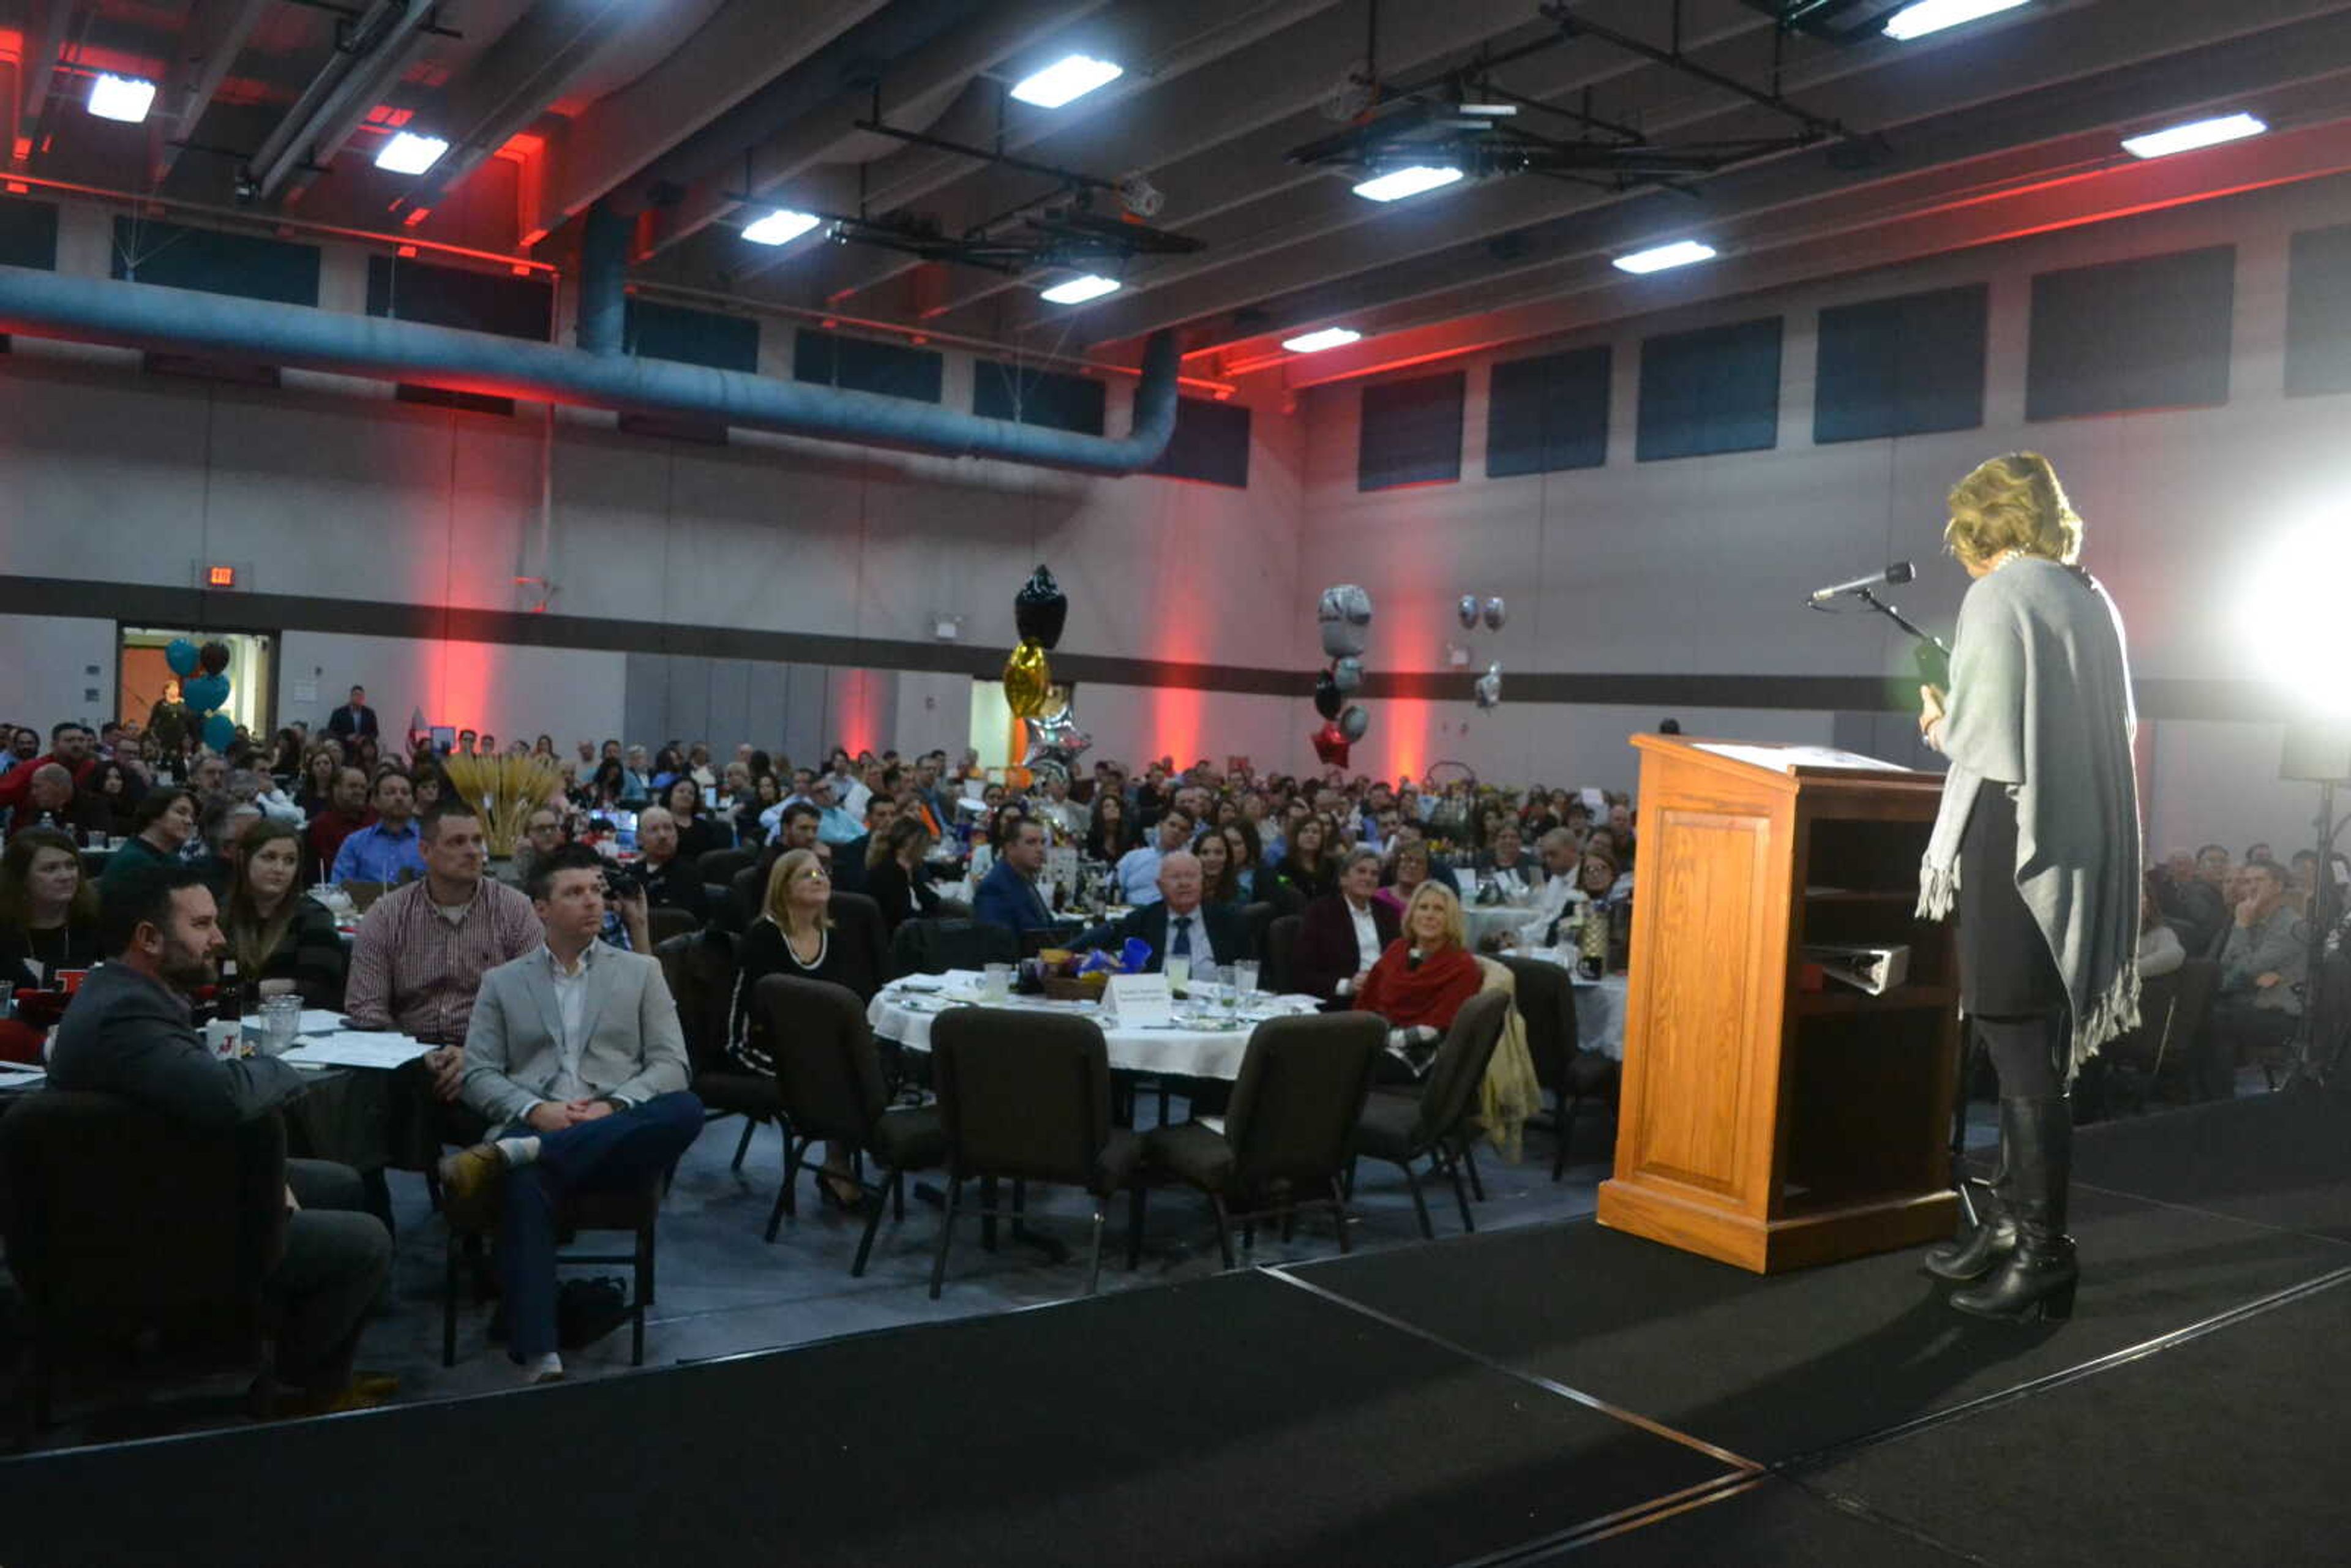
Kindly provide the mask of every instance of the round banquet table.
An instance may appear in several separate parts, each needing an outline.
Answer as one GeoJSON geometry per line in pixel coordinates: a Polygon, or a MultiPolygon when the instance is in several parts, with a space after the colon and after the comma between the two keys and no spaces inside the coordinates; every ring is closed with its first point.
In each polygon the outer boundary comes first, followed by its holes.
{"type": "Polygon", "coordinates": [[[1490,935],[1515,933],[1534,917],[1536,911],[1533,904],[1468,905],[1463,911],[1468,946],[1474,951],[1481,951],[1483,939],[1490,935]]]}
{"type": "MultiPolygon", "coordinates": [[[[1310,996],[1258,994],[1248,999],[1237,1022],[1227,1024],[1221,1004],[1208,1005],[1198,999],[1202,987],[1196,981],[1192,1003],[1177,1002],[1177,1027],[1123,1029],[1103,1017],[1100,1004],[1014,995],[1000,1002],[981,1005],[1090,1017],[1102,1025],[1111,1067],[1115,1071],[1231,1081],[1236,1078],[1255,1024],[1270,1018],[1314,1012],[1319,1005],[1310,996]],[[1185,1027],[1186,1007],[1199,1009],[1195,1027],[1185,1027]]],[[[950,971],[943,975],[909,977],[884,988],[868,1006],[869,1021],[877,1038],[895,1041],[902,1049],[928,1053],[932,1021],[950,1007],[981,1004],[982,976],[973,971],[950,971]]]]}
{"type": "Polygon", "coordinates": [[[1596,981],[1587,980],[1575,973],[1576,952],[1564,948],[1514,949],[1512,956],[1527,957],[1558,966],[1570,971],[1581,1050],[1599,1051],[1618,1062],[1623,1060],[1625,1017],[1627,1009],[1628,976],[1611,972],[1596,981]]]}

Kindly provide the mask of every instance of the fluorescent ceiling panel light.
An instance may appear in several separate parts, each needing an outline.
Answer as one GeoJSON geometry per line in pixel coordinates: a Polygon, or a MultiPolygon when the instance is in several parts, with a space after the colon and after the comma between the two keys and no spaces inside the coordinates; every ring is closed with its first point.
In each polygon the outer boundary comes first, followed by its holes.
{"type": "Polygon", "coordinates": [[[447,140],[402,131],[392,136],[379,151],[375,162],[378,167],[398,174],[419,175],[430,169],[448,151],[447,140]]]}
{"type": "Polygon", "coordinates": [[[1509,103],[1463,102],[1455,106],[1455,111],[1461,115],[1489,118],[1503,118],[1514,116],[1519,112],[1518,105],[1509,103]]]}
{"type": "Polygon", "coordinates": [[[1402,199],[1458,182],[1464,176],[1458,167],[1415,165],[1388,172],[1353,186],[1353,193],[1365,199],[1384,203],[1402,199]]]}
{"type": "Polygon", "coordinates": [[[742,238],[752,243],[772,246],[782,246],[806,234],[817,226],[820,220],[813,215],[787,209],[778,209],[768,215],[747,225],[741,231],[742,238]]]}
{"type": "Polygon", "coordinates": [[[155,83],[144,79],[101,73],[92,80],[86,106],[91,114],[109,120],[130,123],[141,123],[147,117],[157,90],[155,83]]]}
{"type": "Polygon", "coordinates": [[[1124,73],[1118,64],[1074,53],[1018,82],[1011,90],[1011,97],[1043,109],[1057,109],[1115,79],[1124,73]]]}
{"type": "Polygon", "coordinates": [[[1638,252],[1614,258],[1613,265],[1629,273],[1644,275],[1711,259],[1718,254],[1714,248],[1697,241],[1683,241],[1638,252]]]}
{"type": "Polygon", "coordinates": [[[1311,353],[1353,343],[1360,340],[1362,334],[1356,330],[1342,327],[1332,327],[1285,340],[1281,346],[1289,351],[1301,354],[1311,353]]]}
{"type": "Polygon", "coordinates": [[[2199,120],[2123,140],[2122,148],[2137,158],[2151,159],[2262,134],[2270,128],[2254,115],[2241,113],[2199,120]]]}
{"type": "Polygon", "coordinates": [[[1907,41],[2008,10],[2024,4],[2026,0],[1919,0],[1893,16],[1885,25],[1884,35],[1897,41],[1907,41]]]}
{"type": "Polygon", "coordinates": [[[1081,303],[1117,291],[1122,286],[1119,281],[1096,275],[1084,275],[1040,291],[1040,297],[1048,302],[1069,305],[1081,303]]]}

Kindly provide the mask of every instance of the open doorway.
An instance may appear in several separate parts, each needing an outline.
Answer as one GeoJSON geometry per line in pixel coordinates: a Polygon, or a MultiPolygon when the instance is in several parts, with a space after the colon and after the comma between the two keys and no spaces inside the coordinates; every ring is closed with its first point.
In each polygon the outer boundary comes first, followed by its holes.
{"type": "Polygon", "coordinates": [[[225,672],[230,683],[230,696],[223,711],[263,742],[274,732],[277,632],[118,625],[118,716],[144,728],[153,707],[180,679],[169,668],[164,652],[172,640],[183,638],[200,646],[209,640],[226,645],[230,657],[225,672]]]}

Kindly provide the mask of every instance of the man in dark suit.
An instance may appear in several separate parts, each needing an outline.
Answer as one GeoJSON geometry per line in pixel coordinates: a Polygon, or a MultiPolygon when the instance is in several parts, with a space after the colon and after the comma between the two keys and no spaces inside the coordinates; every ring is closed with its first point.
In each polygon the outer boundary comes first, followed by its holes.
{"type": "Polygon", "coordinates": [[[1004,840],[994,864],[975,890],[973,903],[974,918],[1020,933],[1049,929],[1056,924],[1034,882],[1043,869],[1046,852],[1045,831],[1042,822],[1024,818],[1001,830],[1004,840]]]}
{"type": "Polygon", "coordinates": [[[1379,853],[1366,848],[1351,852],[1343,866],[1338,893],[1310,901],[1301,913],[1301,923],[1292,952],[1290,983],[1294,990],[1315,996],[1337,1009],[1348,1008],[1354,984],[1401,932],[1400,915],[1375,897],[1382,868],[1379,853]]]}
{"type": "Polygon", "coordinates": [[[1247,933],[1238,908],[1202,904],[1202,873],[1197,858],[1186,850],[1165,854],[1159,869],[1160,901],[1132,910],[1120,920],[1090,929],[1078,939],[1080,948],[1101,947],[1115,952],[1131,937],[1139,937],[1152,948],[1146,972],[1163,972],[1166,957],[1188,957],[1195,975],[1252,957],[1247,933]]]}
{"type": "Polygon", "coordinates": [[[379,736],[378,720],[374,710],[366,705],[364,686],[355,685],[350,688],[348,705],[334,711],[329,721],[329,735],[345,739],[379,736]]]}

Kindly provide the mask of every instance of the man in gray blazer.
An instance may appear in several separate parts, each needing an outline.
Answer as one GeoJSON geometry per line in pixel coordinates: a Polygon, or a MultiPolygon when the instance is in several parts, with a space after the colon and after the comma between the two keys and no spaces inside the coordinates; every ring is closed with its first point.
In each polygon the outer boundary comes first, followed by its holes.
{"type": "Polygon", "coordinates": [[[492,1138],[442,1161],[444,1204],[454,1223],[483,1228],[495,1224],[511,1354],[533,1383],[559,1379],[554,1270],[556,1210],[569,1192],[640,1189],[674,1162],[702,1129],[704,1107],[687,1090],[691,1071],[677,1012],[657,959],[609,946],[597,939],[604,914],[604,871],[596,852],[582,846],[564,846],[536,861],[528,888],[546,933],[542,947],[485,973],[466,1036],[462,1096],[493,1126],[492,1138]]]}

